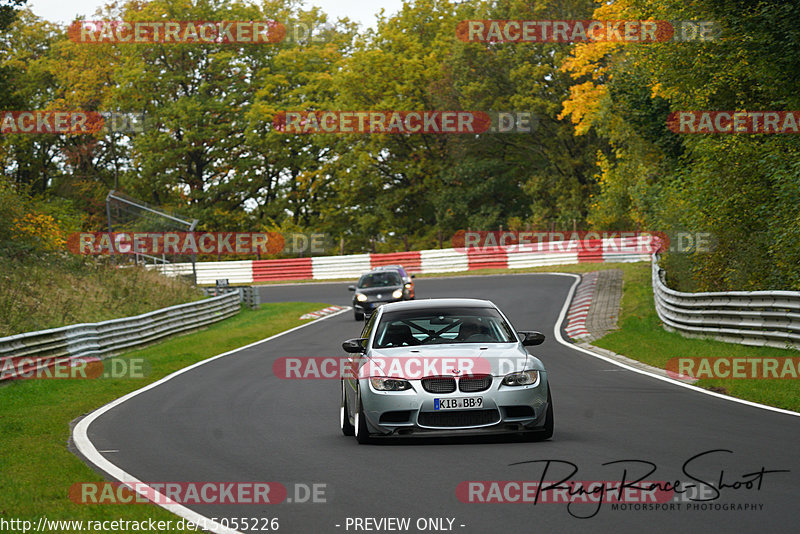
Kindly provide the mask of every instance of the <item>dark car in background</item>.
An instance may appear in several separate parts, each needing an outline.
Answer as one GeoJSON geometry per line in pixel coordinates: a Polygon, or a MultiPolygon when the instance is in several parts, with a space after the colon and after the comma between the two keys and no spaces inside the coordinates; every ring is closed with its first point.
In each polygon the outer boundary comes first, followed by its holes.
{"type": "Polygon", "coordinates": [[[406,300],[410,298],[403,279],[400,273],[394,270],[373,270],[362,275],[357,284],[348,286],[349,291],[354,291],[353,302],[354,316],[356,320],[362,320],[369,317],[375,309],[386,303],[406,300]]]}
{"type": "Polygon", "coordinates": [[[404,287],[407,295],[406,300],[413,300],[415,297],[415,285],[412,279],[416,276],[408,273],[402,265],[386,265],[384,266],[376,267],[374,271],[394,271],[399,273],[404,282],[404,287]]]}

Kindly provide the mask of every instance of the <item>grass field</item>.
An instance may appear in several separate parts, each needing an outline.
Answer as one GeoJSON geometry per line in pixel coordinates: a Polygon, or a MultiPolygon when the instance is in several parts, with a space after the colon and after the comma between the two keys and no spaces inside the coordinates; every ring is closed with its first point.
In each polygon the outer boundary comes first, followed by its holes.
{"type": "Polygon", "coordinates": [[[238,315],[199,331],[181,336],[120,356],[124,359],[140,358],[149,363],[150,373],[146,378],[135,379],[53,380],[33,380],[17,381],[0,386],[0,518],[37,520],[41,515],[51,519],[109,520],[118,519],[139,520],[151,518],[155,520],[177,520],[176,516],[156,506],[148,504],[120,505],[87,505],[74,503],[67,498],[70,485],[80,482],[99,482],[104,479],[67,449],[71,421],[109,402],[186,366],[223,352],[245,345],[307,322],[299,320],[300,315],[328,306],[320,303],[266,303],[257,311],[243,310],[238,315]]]}
{"type": "Polygon", "coordinates": [[[95,322],[137,315],[173,305],[203,299],[202,293],[186,281],[163,276],[156,272],[133,266],[118,269],[108,261],[51,255],[28,260],[11,260],[0,257],[0,337],[80,323],[95,322]]]}

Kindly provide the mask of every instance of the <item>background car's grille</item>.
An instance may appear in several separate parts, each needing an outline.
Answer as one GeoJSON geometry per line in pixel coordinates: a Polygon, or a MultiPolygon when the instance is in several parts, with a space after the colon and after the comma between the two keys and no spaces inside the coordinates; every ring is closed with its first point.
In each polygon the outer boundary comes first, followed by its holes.
{"type": "Polygon", "coordinates": [[[422,381],[422,385],[425,390],[430,393],[453,393],[456,389],[456,383],[454,378],[424,378],[422,381]]]}
{"type": "Polygon", "coordinates": [[[449,412],[420,412],[418,418],[418,423],[423,426],[436,427],[463,427],[484,425],[498,422],[500,418],[497,408],[487,410],[461,410],[449,412]]]}
{"type": "Polygon", "coordinates": [[[459,390],[463,392],[477,392],[486,390],[492,385],[492,377],[488,375],[486,376],[462,377],[459,381],[459,390]]]}

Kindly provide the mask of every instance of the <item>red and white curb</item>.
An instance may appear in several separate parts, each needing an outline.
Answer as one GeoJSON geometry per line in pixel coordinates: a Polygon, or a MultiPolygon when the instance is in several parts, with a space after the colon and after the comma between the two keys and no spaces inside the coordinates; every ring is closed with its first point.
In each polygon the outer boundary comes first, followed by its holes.
{"type": "Polygon", "coordinates": [[[343,307],[334,305],[323,309],[305,314],[300,317],[301,320],[312,319],[323,317],[342,310],[349,309],[349,307],[343,307]]]}
{"type": "Polygon", "coordinates": [[[592,335],[586,328],[586,320],[592,301],[599,274],[599,271],[584,274],[584,275],[571,303],[567,316],[568,323],[565,329],[570,338],[576,339],[592,335]]]}

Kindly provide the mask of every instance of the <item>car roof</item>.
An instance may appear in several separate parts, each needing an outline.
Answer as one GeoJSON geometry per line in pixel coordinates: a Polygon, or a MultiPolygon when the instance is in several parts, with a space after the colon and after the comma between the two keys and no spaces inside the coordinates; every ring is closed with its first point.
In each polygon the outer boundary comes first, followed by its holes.
{"type": "Polygon", "coordinates": [[[395,272],[395,269],[390,269],[376,268],[366,272],[362,273],[360,276],[362,277],[366,275],[375,274],[382,274],[386,272],[395,272]]]}
{"type": "Polygon", "coordinates": [[[400,265],[385,265],[383,266],[379,266],[373,269],[373,271],[377,271],[396,270],[404,270],[404,268],[400,265]]]}
{"type": "Polygon", "coordinates": [[[396,311],[424,310],[459,307],[492,308],[497,308],[491,301],[487,300],[467,298],[436,298],[434,299],[421,299],[384,304],[380,309],[385,313],[396,311]]]}

